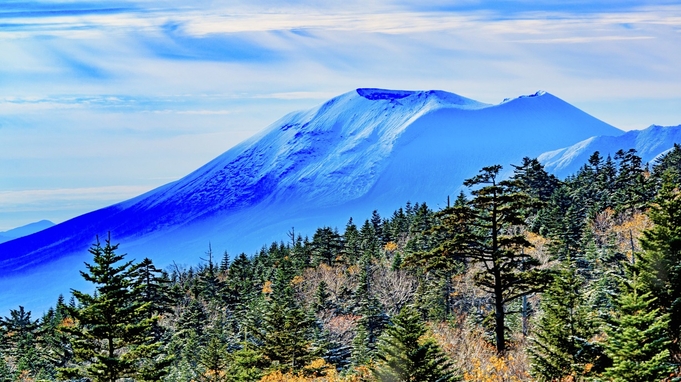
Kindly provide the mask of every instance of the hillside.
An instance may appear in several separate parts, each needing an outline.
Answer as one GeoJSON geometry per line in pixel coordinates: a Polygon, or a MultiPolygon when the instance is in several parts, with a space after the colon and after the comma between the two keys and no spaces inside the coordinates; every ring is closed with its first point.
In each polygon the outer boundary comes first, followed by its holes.
{"type": "Polygon", "coordinates": [[[36,302],[42,298],[16,285],[32,284],[35,277],[45,280],[40,287],[50,299],[64,288],[59,280],[62,275],[75,274],[95,236],[111,232],[114,241],[126,243],[125,249],[134,257],[148,256],[162,266],[173,262],[193,262],[204,254],[210,242],[214,250],[234,254],[244,251],[251,253],[268,241],[285,239],[291,227],[305,235],[320,224],[343,227],[349,217],[365,218],[375,209],[387,214],[407,201],[425,202],[434,207],[445,206],[447,197],[456,195],[464,179],[485,165],[518,163],[523,156],[534,156],[598,135],[619,135],[621,131],[589,115],[548,93],[542,92],[507,100],[497,105],[488,105],[443,91],[395,91],[375,89],[358,89],[332,99],[316,108],[287,115],[256,136],[237,146],[185,177],[130,200],[80,216],[30,236],[0,244],[0,285],[12,292],[0,305],[9,307],[16,301],[26,302],[28,295],[36,302]]]}
{"type": "Polygon", "coordinates": [[[681,142],[681,125],[665,127],[656,125],[652,125],[646,129],[629,131],[624,134],[615,136],[602,136],[592,137],[568,147],[544,153],[538,157],[548,171],[562,177],[575,173],[588,159],[590,155],[597,151],[605,158],[609,156],[613,157],[618,150],[634,148],[645,163],[651,162],[662,153],[672,148],[675,143],[681,142]]]}

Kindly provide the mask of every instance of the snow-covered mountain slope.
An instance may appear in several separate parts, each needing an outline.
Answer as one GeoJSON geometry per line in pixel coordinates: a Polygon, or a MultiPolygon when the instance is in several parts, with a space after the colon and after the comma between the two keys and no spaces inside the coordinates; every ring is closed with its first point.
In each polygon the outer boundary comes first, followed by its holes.
{"type": "Polygon", "coordinates": [[[613,156],[620,149],[627,150],[633,148],[642,159],[644,163],[650,163],[661,154],[672,148],[675,143],[681,143],[681,125],[668,127],[653,125],[643,130],[633,130],[621,135],[613,136],[602,136],[592,137],[567,147],[541,154],[538,158],[545,166],[548,171],[552,172],[561,178],[573,174],[588,161],[589,156],[598,151],[602,157],[613,156]]]}
{"type": "Polygon", "coordinates": [[[48,220],[42,220],[37,222],[32,223],[3,232],[0,232],[0,243],[4,242],[28,235],[35,233],[55,225],[54,223],[48,220]]]}
{"type": "MultiPolygon", "coordinates": [[[[316,108],[287,115],[256,136],[230,150],[184,178],[130,200],[77,217],[41,232],[0,245],[0,287],[8,286],[21,295],[11,299],[27,304],[29,293],[13,286],[11,280],[30,280],[40,274],[42,290],[52,304],[58,290],[64,292],[78,280],[77,271],[88,258],[87,249],[97,235],[104,236],[108,232],[132,258],[150,257],[162,266],[173,262],[195,264],[211,243],[213,250],[250,253],[272,240],[282,240],[293,226],[299,233],[312,235],[314,228],[323,225],[343,227],[348,218],[363,219],[375,208],[386,215],[409,200],[442,207],[448,195],[455,196],[464,179],[473,176],[485,165],[518,163],[523,156],[535,156],[597,135],[619,135],[621,131],[583,112],[550,94],[542,92],[505,101],[497,105],[488,105],[444,91],[395,91],[375,89],[358,89],[332,99],[316,108]],[[71,275],[64,280],[61,272],[71,275]]],[[[1,296],[0,308],[8,306],[7,296],[1,296]]]]}

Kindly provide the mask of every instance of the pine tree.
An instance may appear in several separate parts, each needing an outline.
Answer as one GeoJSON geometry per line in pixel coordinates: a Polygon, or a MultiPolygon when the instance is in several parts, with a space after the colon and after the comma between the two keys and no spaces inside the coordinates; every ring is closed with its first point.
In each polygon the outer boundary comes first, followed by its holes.
{"type": "Polygon", "coordinates": [[[330,266],[334,265],[339,259],[342,247],[341,237],[336,230],[329,227],[324,227],[316,230],[312,240],[312,248],[313,264],[317,265],[321,263],[324,263],[330,266]]]}
{"type": "Polygon", "coordinates": [[[542,313],[536,325],[528,352],[530,356],[532,374],[538,381],[556,381],[560,380],[577,379],[602,370],[599,364],[600,348],[589,340],[596,334],[597,328],[586,304],[582,292],[585,282],[577,273],[573,263],[568,259],[563,263],[557,271],[550,286],[543,293],[541,308],[542,313]]]}
{"type": "Polygon", "coordinates": [[[622,210],[641,209],[649,200],[648,191],[649,187],[647,185],[642,164],[642,159],[636,154],[636,149],[631,149],[627,151],[620,150],[616,153],[615,158],[619,163],[619,171],[615,181],[615,194],[613,198],[618,210],[622,210]]]}
{"type": "Polygon", "coordinates": [[[41,321],[40,335],[38,339],[39,345],[42,350],[42,356],[50,366],[49,377],[54,377],[56,373],[56,369],[65,367],[74,360],[74,356],[71,345],[71,337],[59,329],[63,326],[69,326],[73,324],[73,318],[69,316],[67,304],[65,304],[63,295],[59,295],[55,308],[50,308],[41,321]]]}
{"type": "Polygon", "coordinates": [[[643,285],[638,275],[634,272],[630,281],[625,285],[626,291],[622,293],[617,301],[618,312],[606,328],[607,339],[604,345],[606,354],[612,359],[612,366],[607,368],[603,374],[608,381],[623,382],[635,382],[660,381],[671,373],[670,354],[668,348],[669,340],[665,332],[669,321],[669,315],[661,313],[659,309],[653,309],[654,298],[649,293],[642,293],[643,285]]]}
{"type": "Polygon", "coordinates": [[[412,307],[407,306],[402,309],[400,313],[393,318],[391,323],[385,330],[379,340],[376,356],[378,360],[373,372],[381,382],[405,382],[409,381],[430,382],[456,381],[460,379],[453,373],[451,363],[432,337],[427,337],[427,329],[420,319],[418,311],[412,307]]]}
{"type": "Polygon", "coordinates": [[[231,361],[226,373],[230,378],[230,382],[256,382],[260,380],[262,376],[262,356],[257,351],[250,348],[250,346],[246,345],[231,354],[231,361]]]}
{"type": "Polygon", "coordinates": [[[81,271],[82,277],[95,285],[95,293],[92,295],[72,289],[72,293],[78,301],[79,307],[68,312],[75,318],[76,326],[64,328],[70,334],[74,336],[72,344],[76,358],[82,367],[77,366],[61,369],[61,375],[66,378],[87,377],[96,382],[114,382],[123,377],[139,378],[139,364],[148,359],[149,352],[160,344],[148,342],[155,318],[149,318],[147,313],[149,303],[142,303],[135,298],[131,286],[132,282],[130,271],[131,261],[121,263],[126,255],[116,255],[117,245],[113,245],[108,237],[103,248],[98,240],[89,250],[93,257],[93,264],[85,263],[87,271],[81,271]]]}
{"type": "Polygon", "coordinates": [[[441,258],[437,261],[445,266],[461,259],[482,264],[484,269],[475,274],[476,284],[491,295],[494,302],[494,327],[497,352],[502,353],[506,350],[506,309],[509,304],[523,296],[538,290],[547,280],[545,273],[537,269],[538,261],[524,251],[532,246],[517,228],[526,226],[522,211],[526,211],[532,200],[528,195],[517,191],[518,185],[516,180],[504,181],[497,180],[501,166],[497,165],[483,168],[479,175],[465,181],[464,185],[475,188],[471,193],[474,197],[463,205],[457,205],[443,210],[439,215],[447,237],[435,251],[441,253],[441,258]]]}
{"type": "Polygon", "coordinates": [[[268,364],[269,368],[285,371],[291,371],[298,370],[320,355],[314,352],[312,340],[313,328],[313,323],[311,319],[297,304],[293,299],[293,295],[289,285],[281,285],[284,283],[275,281],[273,288],[265,291],[262,302],[254,307],[247,333],[252,336],[264,361],[268,364]]]}
{"type": "Polygon", "coordinates": [[[681,357],[681,349],[678,344],[681,339],[681,193],[673,182],[673,173],[669,170],[663,177],[663,184],[649,211],[649,217],[655,226],[643,232],[641,243],[644,252],[638,256],[638,262],[637,266],[640,271],[640,277],[646,288],[655,298],[654,306],[669,314],[669,331],[672,343],[671,352],[676,357],[681,357]]]}
{"type": "Polygon", "coordinates": [[[18,373],[25,372],[32,376],[36,376],[46,365],[42,361],[37,346],[38,335],[40,330],[39,321],[32,318],[30,311],[26,311],[22,305],[17,309],[10,309],[10,316],[0,320],[0,326],[4,335],[3,335],[0,342],[0,351],[12,359],[18,373]]]}
{"type": "Polygon", "coordinates": [[[203,370],[198,376],[199,381],[212,382],[218,382],[229,381],[230,379],[227,373],[227,369],[230,362],[228,348],[228,344],[219,331],[214,328],[208,334],[208,338],[198,351],[197,363],[203,370]]]}

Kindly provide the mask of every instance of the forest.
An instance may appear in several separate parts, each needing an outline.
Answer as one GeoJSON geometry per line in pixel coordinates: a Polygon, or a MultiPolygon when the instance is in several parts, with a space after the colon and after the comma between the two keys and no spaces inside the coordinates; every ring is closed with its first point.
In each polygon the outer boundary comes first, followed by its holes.
{"type": "Polygon", "coordinates": [[[423,203],[408,203],[387,217],[375,211],[363,223],[350,219],[342,230],[320,226],[310,238],[289,230],[287,242],[272,243],[253,255],[214,253],[208,244],[201,263],[191,266],[174,264],[161,270],[142,254],[125,254],[125,243],[113,243],[110,237],[93,238],[90,255],[80,274],[93,288],[56,298],[55,305],[39,318],[19,305],[0,320],[0,381],[163,381],[170,382],[203,381],[391,381],[681,381],[681,146],[677,145],[652,163],[644,164],[634,150],[616,152],[613,158],[594,153],[577,173],[561,181],[547,172],[536,159],[525,158],[505,180],[500,165],[485,167],[464,182],[466,189],[438,212],[423,203]]]}

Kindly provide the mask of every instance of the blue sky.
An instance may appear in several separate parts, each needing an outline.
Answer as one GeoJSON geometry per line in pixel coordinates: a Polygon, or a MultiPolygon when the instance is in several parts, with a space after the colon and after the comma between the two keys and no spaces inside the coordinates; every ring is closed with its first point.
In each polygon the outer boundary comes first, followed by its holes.
{"type": "Polygon", "coordinates": [[[622,129],[644,128],[651,124],[681,125],[681,1],[408,1],[404,0],[344,1],[174,1],[27,1],[3,0],[0,9],[0,231],[42,219],[60,221],[127,198],[183,176],[293,110],[311,107],[329,98],[361,86],[403,89],[442,89],[487,103],[497,103],[506,98],[545,90],[622,129]]]}

